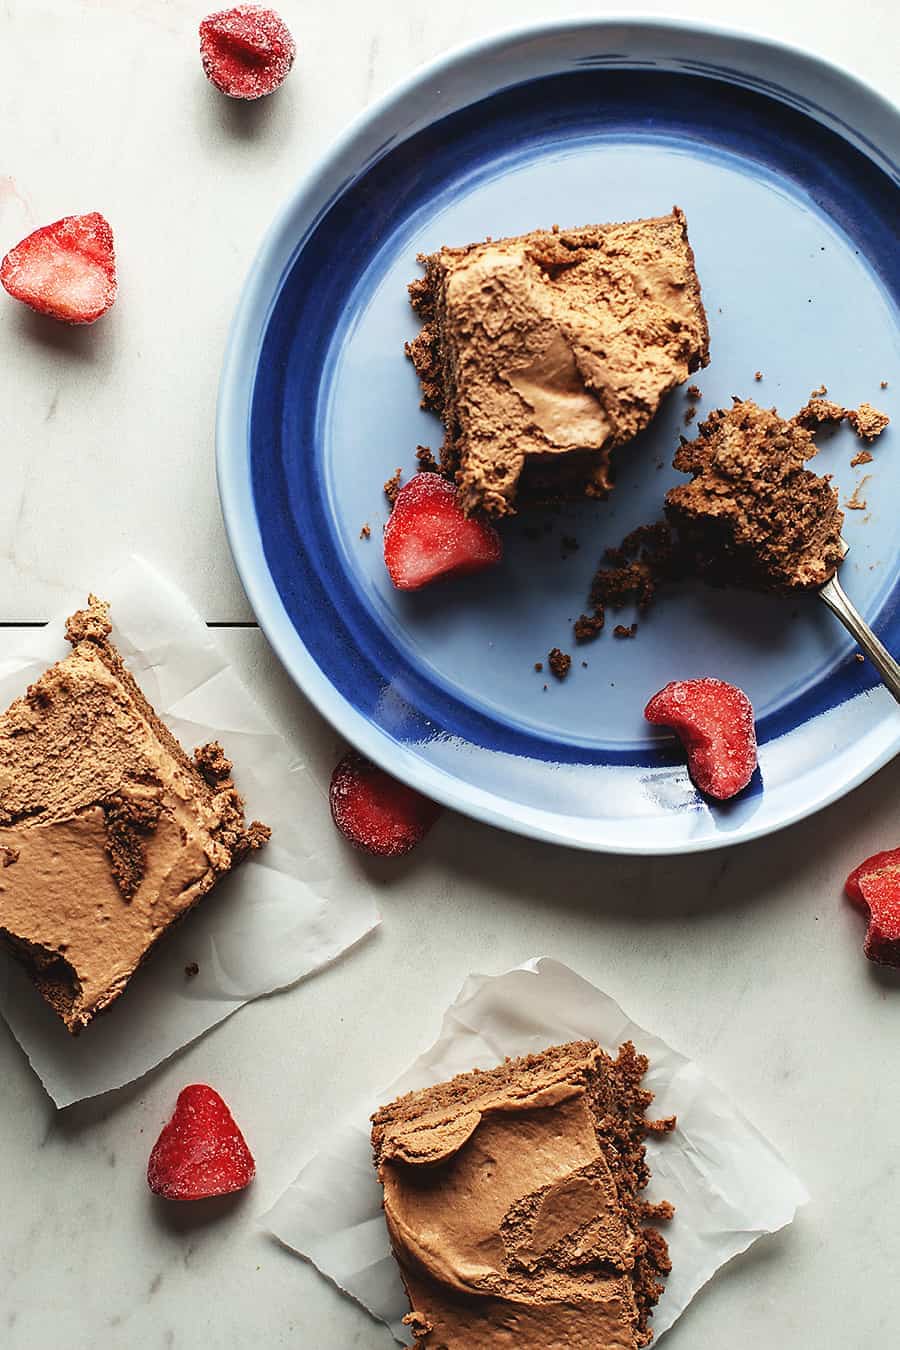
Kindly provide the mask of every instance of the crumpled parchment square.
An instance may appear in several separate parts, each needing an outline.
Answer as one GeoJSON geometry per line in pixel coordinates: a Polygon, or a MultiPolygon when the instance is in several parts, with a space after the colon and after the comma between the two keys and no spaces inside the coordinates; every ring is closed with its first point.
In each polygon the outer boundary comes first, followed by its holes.
{"type": "Polygon", "coordinates": [[[594,1039],[611,1054],[629,1038],[651,1061],[644,1085],[655,1093],[651,1116],[678,1116],[675,1133],[646,1141],[652,1176],[646,1199],[672,1201],[676,1217],[663,1226],[674,1266],[651,1323],[657,1338],[667,1330],[719,1268],[762,1236],[786,1226],[809,1195],[772,1145],[694,1063],[637,1024],[608,996],[563,964],[540,957],[497,977],[471,975],[445,1015],[438,1041],[374,1102],[364,1105],[304,1168],[262,1222],[275,1237],[311,1261],[321,1272],[388,1325],[398,1341],[409,1344],[411,1337],[401,1321],[409,1306],[391,1250],[381,1205],[381,1190],[372,1163],[368,1120],[376,1106],[472,1069],[494,1067],[508,1056],[521,1056],[572,1040],[594,1039]]]}
{"type": "MultiPolygon", "coordinates": [[[[272,826],[272,841],[228,876],[163,940],[112,1007],[74,1039],[45,1004],[13,957],[0,950],[0,1010],[57,1107],[62,1107],[135,1080],[251,1000],[289,986],[327,964],[370,932],[380,921],[373,890],[330,821],[326,789],[270,723],[184,595],[142,560],[137,559],[94,589],[111,604],[112,638],[150,703],[188,752],[211,740],[220,740],[229,758],[250,819],[257,818],[272,826]],[[187,979],[185,965],[197,962],[200,973],[187,979]]],[[[26,686],[69,651],[62,616],[44,628],[27,631],[18,653],[0,662],[0,711],[25,692],[26,686]]],[[[80,596],[72,608],[84,607],[87,597],[80,596]]]]}

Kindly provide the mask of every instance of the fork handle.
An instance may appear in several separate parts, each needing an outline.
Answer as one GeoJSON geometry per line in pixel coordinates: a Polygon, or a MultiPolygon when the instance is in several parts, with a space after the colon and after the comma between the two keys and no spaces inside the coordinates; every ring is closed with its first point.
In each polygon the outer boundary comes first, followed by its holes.
{"type": "Polygon", "coordinates": [[[862,617],[848,598],[835,575],[819,590],[819,594],[825,603],[841,621],[877,670],[883,682],[895,699],[900,703],[900,666],[862,617]]]}

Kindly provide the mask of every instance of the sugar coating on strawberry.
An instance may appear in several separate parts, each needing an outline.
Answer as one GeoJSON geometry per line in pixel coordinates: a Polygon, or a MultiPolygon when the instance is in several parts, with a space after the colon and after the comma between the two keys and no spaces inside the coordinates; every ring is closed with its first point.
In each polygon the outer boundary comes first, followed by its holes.
{"type": "Polygon", "coordinates": [[[233,98],[251,100],[270,94],[280,86],[291,69],[296,53],[295,43],[289,31],[277,13],[259,5],[245,4],[207,16],[200,24],[200,46],[203,69],[208,78],[220,91],[233,98]]]}
{"type": "Polygon", "coordinates": [[[91,324],[108,311],[116,297],[117,287],[113,235],[110,225],[99,212],[69,216],[34,231],[7,253],[0,265],[0,281],[8,293],[40,313],[70,324],[91,324]]]}
{"type": "Polygon", "coordinates": [[[150,1155],[147,1173],[149,1189],[164,1198],[176,1200],[194,1200],[223,1195],[241,1190],[251,1182],[255,1174],[255,1163],[243,1136],[221,1096],[208,1085],[196,1084],[185,1087],[179,1095],[173,1115],[162,1131],[150,1155]]]}
{"type": "Polygon", "coordinates": [[[749,698],[741,689],[712,677],[671,682],[652,698],[645,708],[645,717],[652,724],[669,726],[680,738],[687,753],[689,771],[696,786],[704,793],[719,800],[729,799],[748,785],[757,764],[757,744],[753,710],[749,698]]]}
{"type": "Polygon", "coordinates": [[[868,912],[869,919],[863,952],[869,960],[878,964],[900,967],[900,847],[874,854],[857,867],[847,878],[845,889],[848,898],[855,904],[868,912]]]}
{"type": "Polygon", "coordinates": [[[398,493],[384,533],[384,557],[392,582],[400,590],[416,590],[442,577],[477,572],[495,564],[502,558],[502,544],[496,530],[484,521],[465,515],[459,502],[456,488],[438,473],[422,472],[413,477],[398,493]]]}
{"type": "Polygon", "coordinates": [[[336,766],[330,784],[330,803],[334,823],[344,836],[358,848],[377,856],[399,856],[407,853],[418,844],[437,819],[441,808],[428,798],[394,778],[357,752],[351,751],[336,766]]]}

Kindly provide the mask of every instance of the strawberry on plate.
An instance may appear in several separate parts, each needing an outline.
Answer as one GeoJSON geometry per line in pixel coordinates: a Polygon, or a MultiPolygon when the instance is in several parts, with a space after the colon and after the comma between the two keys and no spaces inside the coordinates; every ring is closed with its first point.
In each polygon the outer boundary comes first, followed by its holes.
{"type": "Polygon", "coordinates": [[[255,1163],[243,1136],[221,1096],[208,1085],[196,1084],[185,1087],[179,1095],[173,1116],[163,1129],[151,1153],[148,1164],[147,1179],[151,1191],[167,1199],[193,1200],[228,1194],[245,1188],[255,1176],[255,1163]]]}
{"type": "Polygon", "coordinates": [[[350,751],[336,766],[330,784],[330,804],[334,823],[349,841],[362,850],[378,856],[399,856],[409,852],[426,834],[440,814],[440,807],[422,794],[398,781],[356,751],[350,751]]]}
{"type": "Polygon", "coordinates": [[[900,967],[900,847],[874,854],[858,866],[847,879],[845,889],[847,897],[860,908],[868,912],[869,920],[864,946],[864,953],[869,960],[878,964],[900,967]]]}
{"type": "Polygon", "coordinates": [[[283,83],[295,59],[295,44],[291,34],[277,13],[260,5],[243,4],[210,15],[200,23],[201,57],[204,71],[210,81],[222,92],[232,98],[251,100],[271,94],[283,83]]]}
{"type": "Polygon", "coordinates": [[[116,297],[117,286],[113,238],[111,226],[99,212],[69,216],[34,231],[7,253],[0,265],[0,282],[11,295],[40,313],[70,324],[91,324],[108,311],[116,297]]]}
{"type": "Polygon", "coordinates": [[[655,695],[646,706],[644,714],[649,723],[671,727],[682,741],[687,754],[689,771],[696,786],[707,795],[722,800],[732,797],[748,785],[757,764],[757,744],[753,710],[748,696],[737,687],[715,678],[672,681],[655,695]]]}
{"type": "Polygon", "coordinates": [[[399,590],[417,590],[440,578],[480,571],[497,563],[502,555],[502,544],[496,530],[484,521],[465,515],[459,503],[456,488],[439,474],[421,471],[399,490],[384,535],[384,557],[392,581],[399,590]]]}

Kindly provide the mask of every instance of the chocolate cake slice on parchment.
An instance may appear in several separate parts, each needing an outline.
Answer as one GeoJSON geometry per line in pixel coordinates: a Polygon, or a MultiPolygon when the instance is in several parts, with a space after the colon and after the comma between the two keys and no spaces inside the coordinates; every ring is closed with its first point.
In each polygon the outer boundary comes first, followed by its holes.
{"type": "Polygon", "coordinates": [[[72,616],[66,625],[72,653],[49,669],[0,718],[0,937],[25,966],[38,990],[71,1032],[77,1033],[123,992],[131,976],[165,932],[242,859],[268,839],[269,829],[258,822],[245,825],[243,803],[230,776],[231,766],[217,743],[199,748],[191,760],[149,705],[109,638],[108,606],[91,596],[88,608],[72,616]]]}
{"type": "Polygon", "coordinates": [[[488,1071],[475,1071],[401,1098],[379,1110],[373,1118],[372,1139],[390,1238],[413,1309],[407,1319],[420,1345],[431,1350],[487,1350],[504,1343],[522,1350],[554,1350],[562,1345],[604,1350],[636,1350],[653,1339],[647,1322],[670,1267],[667,1245],[660,1233],[644,1224],[672,1217],[671,1204],[648,1205],[639,1195],[649,1180],[644,1144],[647,1134],[674,1129],[674,1120],[648,1121],[644,1115],[653,1095],[640,1087],[648,1062],[627,1042],[614,1061],[592,1041],[561,1045],[488,1071]]]}

